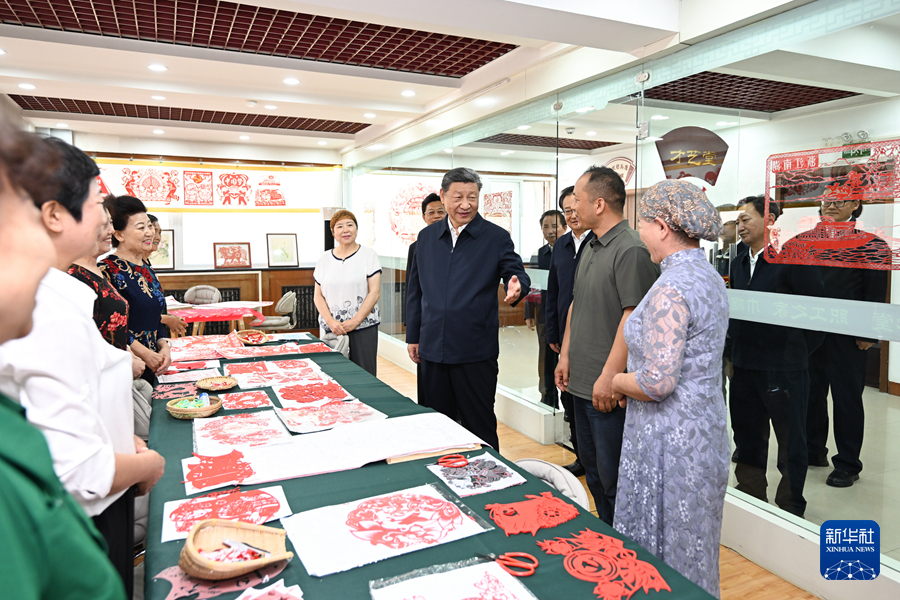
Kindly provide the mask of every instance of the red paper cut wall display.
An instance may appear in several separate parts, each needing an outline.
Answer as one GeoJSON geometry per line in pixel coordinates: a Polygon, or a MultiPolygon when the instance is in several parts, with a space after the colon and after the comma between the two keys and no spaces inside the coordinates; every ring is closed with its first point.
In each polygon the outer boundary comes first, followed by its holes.
{"type": "Polygon", "coordinates": [[[318,342],[300,346],[300,353],[303,354],[313,353],[328,352],[334,352],[334,349],[323,343],[318,342]]]}
{"type": "Polygon", "coordinates": [[[350,529],[350,533],[357,538],[368,541],[373,545],[383,545],[396,550],[416,545],[429,545],[437,543],[462,524],[464,516],[456,505],[447,501],[428,496],[415,494],[396,494],[364,501],[348,514],[346,524],[350,529]]]}
{"type": "Polygon", "coordinates": [[[185,483],[190,483],[194,488],[201,489],[225,483],[238,483],[255,474],[250,464],[242,460],[244,455],[235,449],[229,453],[221,456],[205,456],[193,454],[200,462],[196,464],[189,465],[185,483]]]}
{"type": "Polygon", "coordinates": [[[513,191],[508,191],[484,194],[482,199],[483,205],[482,213],[485,219],[505,229],[509,232],[512,232],[512,211],[513,191]]]}
{"type": "Polygon", "coordinates": [[[184,202],[185,206],[213,206],[213,175],[212,171],[203,171],[185,170],[182,172],[184,185],[184,202]]]}
{"type": "Polygon", "coordinates": [[[207,495],[194,498],[182,504],[170,514],[170,518],[175,524],[176,530],[180,532],[188,532],[195,523],[207,519],[237,520],[255,524],[265,523],[273,517],[281,507],[279,500],[272,495],[262,490],[243,491],[237,489],[221,492],[214,492],[207,495]]]}
{"type": "Polygon", "coordinates": [[[551,528],[574,519],[578,514],[578,509],[559,498],[553,496],[551,492],[544,492],[539,495],[525,495],[528,500],[507,504],[489,504],[485,508],[490,511],[490,516],[494,522],[506,532],[507,536],[524,532],[529,532],[535,535],[538,530],[544,528],[551,528]]]}
{"type": "Polygon", "coordinates": [[[274,175],[270,175],[259,182],[255,194],[255,206],[286,206],[286,201],[281,192],[281,183],[274,175]]]}
{"type": "Polygon", "coordinates": [[[232,205],[232,200],[236,200],[238,205],[247,205],[248,197],[250,193],[249,176],[244,174],[236,173],[224,173],[219,175],[218,191],[221,197],[221,205],[232,205]]]}
{"type": "Polygon", "coordinates": [[[571,575],[581,580],[596,583],[594,593],[602,600],[626,600],[631,598],[638,589],[642,589],[646,594],[650,591],[671,591],[670,587],[651,564],[637,559],[636,552],[626,549],[622,540],[586,529],[571,538],[559,538],[537,542],[538,546],[548,554],[565,556],[564,566],[571,575]]]}
{"type": "Polygon", "coordinates": [[[199,435],[226,446],[259,446],[268,444],[275,440],[289,435],[286,431],[271,428],[267,415],[272,411],[264,411],[255,413],[242,413],[220,417],[205,423],[197,429],[199,435]]]}
{"type": "Polygon", "coordinates": [[[178,201],[180,196],[176,194],[178,187],[178,174],[176,170],[169,171],[153,168],[137,169],[123,168],[122,182],[129,195],[139,198],[144,202],[161,202],[167,205],[174,201],[178,201]]]}
{"type": "Polygon", "coordinates": [[[175,600],[196,596],[196,600],[206,600],[230,592],[241,591],[262,584],[279,575],[285,568],[288,561],[279,561],[265,566],[251,573],[227,580],[212,581],[197,579],[189,576],[177,565],[165,569],[155,576],[154,579],[164,579],[170,582],[172,588],[164,600],[175,600]]]}
{"type": "Polygon", "coordinates": [[[196,385],[192,382],[186,382],[186,383],[164,384],[159,385],[153,390],[152,399],[157,400],[169,400],[197,394],[196,385]]]}
{"type": "Polygon", "coordinates": [[[265,391],[258,390],[252,391],[223,394],[219,396],[223,403],[223,408],[227,410],[240,410],[264,407],[265,406],[273,406],[268,395],[265,391]]]}
{"type": "Polygon", "coordinates": [[[299,385],[286,386],[279,389],[278,392],[279,397],[285,400],[303,403],[316,402],[324,400],[335,401],[342,401],[348,397],[347,391],[334,381],[330,381],[326,383],[315,383],[299,385]]]}
{"type": "Polygon", "coordinates": [[[421,207],[425,197],[432,193],[439,192],[436,188],[418,182],[401,188],[392,200],[390,206],[389,219],[392,231],[407,246],[416,241],[418,231],[422,228],[421,207]]]}

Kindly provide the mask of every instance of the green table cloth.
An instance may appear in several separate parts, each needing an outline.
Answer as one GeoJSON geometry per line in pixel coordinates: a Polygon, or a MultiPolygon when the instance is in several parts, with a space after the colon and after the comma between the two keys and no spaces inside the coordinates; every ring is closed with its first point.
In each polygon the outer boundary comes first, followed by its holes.
{"type": "MultiPolygon", "coordinates": [[[[563,598],[597,598],[593,593],[594,583],[573,578],[563,567],[563,556],[545,554],[535,543],[540,540],[571,536],[586,529],[622,539],[612,528],[579,507],[579,517],[551,529],[540,529],[535,537],[527,533],[507,537],[499,527],[476,536],[429,548],[321,578],[309,576],[296,556],[275,579],[283,578],[286,585],[299,584],[306,600],[369,600],[369,580],[400,575],[417,569],[469,559],[481,554],[521,551],[534,555],[541,563],[535,574],[522,580],[537,598],[551,600],[563,598]]],[[[166,458],[166,471],[151,493],[147,540],[145,596],[147,600],[164,600],[171,590],[170,582],[154,577],[166,568],[177,565],[184,540],[160,543],[164,502],[186,498],[181,463],[192,451],[192,422],[175,419],[167,413],[164,400],[153,400],[149,445],[166,458]]],[[[294,514],[321,507],[362,499],[439,481],[425,466],[436,461],[432,458],[390,465],[382,461],[354,470],[241,487],[248,490],[281,484],[294,514]]],[[[253,359],[223,360],[222,364],[303,357],[311,359],[353,395],[391,418],[431,411],[414,403],[337,353],[318,353],[253,359]]],[[[485,504],[518,502],[551,489],[543,482],[505,460],[489,448],[490,454],[523,475],[528,481],[523,485],[464,498],[462,502],[492,525],[485,504]]],[[[639,559],[654,565],[673,591],[646,593],[639,589],[633,596],[634,600],[650,597],[664,599],[708,599],[710,595],[627,538],[624,547],[637,551],[639,559]]],[[[271,388],[263,388],[276,406],[281,406],[271,388]]],[[[235,598],[241,592],[232,592],[218,596],[223,599],[235,598]]],[[[244,411],[220,410],[215,417],[244,411]]],[[[286,549],[294,551],[288,537],[286,549]]],[[[280,527],[279,520],[266,525],[280,527]]],[[[223,393],[241,391],[236,387],[223,393]]],[[[484,451],[466,453],[473,456],[484,451]]]]}

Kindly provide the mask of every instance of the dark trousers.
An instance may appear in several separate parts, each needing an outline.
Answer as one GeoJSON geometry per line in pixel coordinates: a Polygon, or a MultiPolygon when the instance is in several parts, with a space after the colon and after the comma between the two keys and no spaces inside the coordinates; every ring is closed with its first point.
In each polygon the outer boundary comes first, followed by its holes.
{"type": "Polygon", "coordinates": [[[806,506],[803,492],[808,466],[806,434],[807,407],[809,390],[809,371],[764,371],[744,369],[736,366],[730,384],[730,411],[735,442],[739,450],[735,472],[738,482],[737,489],[766,501],[769,422],[774,431],[778,446],[777,467],[782,476],[776,490],[775,503],[781,508],[796,515],[803,516],[806,506]]]}
{"type": "Polygon", "coordinates": [[[536,326],[538,336],[539,348],[538,370],[539,374],[539,391],[541,395],[541,402],[546,405],[556,408],[558,405],[558,391],[555,385],[555,371],[558,361],[558,354],[550,348],[547,342],[545,324],[539,322],[536,326]]]}
{"type": "Polygon", "coordinates": [[[361,330],[354,330],[349,333],[349,359],[356,364],[374,376],[377,376],[377,358],[378,336],[378,326],[371,326],[361,330]]]}
{"type": "Polygon", "coordinates": [[[867,352],[859,349],[853,337],[829,333],[811,358],[810,371],[810,388],[807,424],[807,436],[808,454],[810,461],[827,457],[827,443],[829,424],[827,398],[830,386],[834,418],[834,436],[838,453],[831,459],[835,468],[857,475],[862,469],[860,458],[864,428],[864,409],[862,396],[865,386],[867,363],[867,352]]]}
{"type": "Polygon", "coordinates": [[[473,363],[449,364],[421,360],[425,396],[419,400],[419,404],[433,409],[459,422],[468,430],[499,452],[499,443],[494,405],[498,376],[498,359],[494,358],[473,363]]]}
{"type": "Polygon", "coordinates": [[[108,507],[99,515],[92,518],[94,524],[105,539],[108,549],[108,556],[114,567],[122,579],[128,599],[132,598],[134,589],[134,488],[130,488],[121,497],[108,507]]]}
{"type": "Polygon", "coordinates": [[[576,423],[574,411],[574,397],[568,392],[560,392],[560,400],[563,406],[565,417],[565,421],[569,423],[570,438],[573,448],[573,452],[576,456],[576,459],[580,460],[579,455],[578,447],[576,423]]]}
{"type": "Polygon", "coordinates": [[[610,412],[604,413],[594,408],[591,400],[573,396],[579,455],[586,472],[586,482],[595,502],[598,517],[612,527],[616,498],[619,464],[626,412],[624,408],[618,406],[610,412]]]}

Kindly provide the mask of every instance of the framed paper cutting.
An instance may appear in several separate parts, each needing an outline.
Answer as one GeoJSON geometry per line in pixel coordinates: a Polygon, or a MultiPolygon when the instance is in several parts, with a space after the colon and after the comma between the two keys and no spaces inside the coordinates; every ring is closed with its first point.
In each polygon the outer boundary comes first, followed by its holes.
{"type": "Polygon", "coordinates": [[[152,268],[157,271],[162,270],[174,270],[175,266],[175,238],[173,229],[161,229],[161,240],[157,250],[149,255],[148,259],[152,268]]]}
{"type": "Polygon", "coordinates": [[[214,243],[214,267],[217,269],[224,268],[228,269],[239,268],[252,268],[250,243],[214,243]]]}
{"type": "Polygon", "coordinates": [[[297,267],[299,264],[298,260],[297,239],[296,234],[284,234],[268,233],[267,238],[268,262],[268,267],[297,267]]]}

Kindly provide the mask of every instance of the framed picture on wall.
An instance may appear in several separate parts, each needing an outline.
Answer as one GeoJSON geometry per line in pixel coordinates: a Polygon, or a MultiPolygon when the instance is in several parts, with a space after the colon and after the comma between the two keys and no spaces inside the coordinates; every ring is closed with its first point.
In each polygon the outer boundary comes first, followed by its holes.
{"type": "Polygon", "coordinates": [[[218,269],[252,268],[250,249],[250,243],[214,243],[214,267],[218,269]]]}
{"type": "Polygon", "coordinates": [[[295,267],[299,266],[298,255],[297,234],[283,234],[267,233],[268,267],[295,267]]]}
{"type": "Polygon", "coordinates": [[[149,255],[148,259],[152,268],[157,271],[164,270],[173,270],[175,267],[175,250],[174,229],[161,229],[161,240],[157,250],[149,255]]]}

